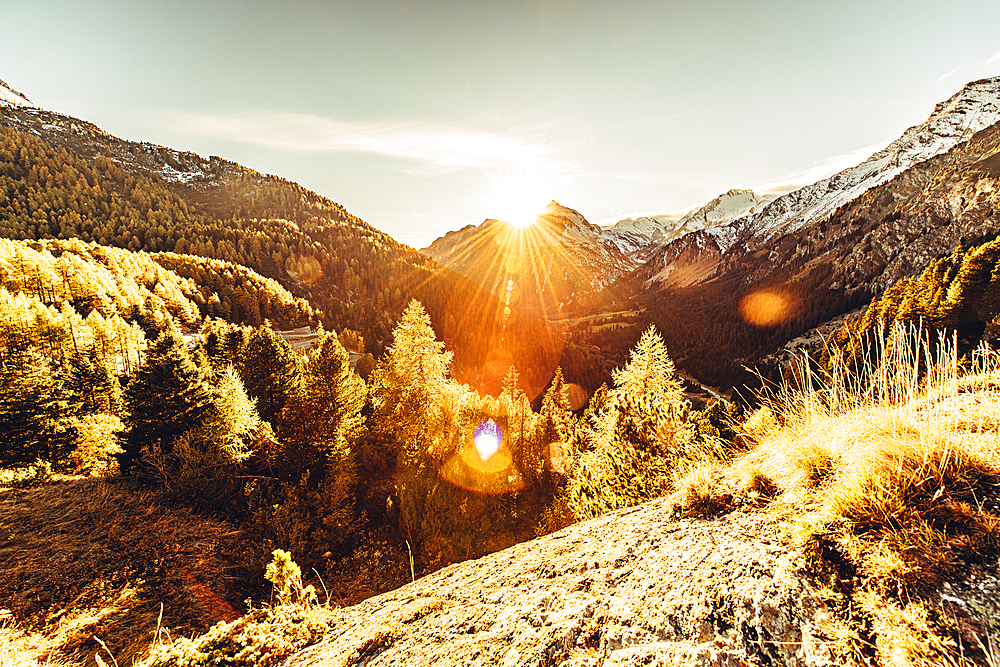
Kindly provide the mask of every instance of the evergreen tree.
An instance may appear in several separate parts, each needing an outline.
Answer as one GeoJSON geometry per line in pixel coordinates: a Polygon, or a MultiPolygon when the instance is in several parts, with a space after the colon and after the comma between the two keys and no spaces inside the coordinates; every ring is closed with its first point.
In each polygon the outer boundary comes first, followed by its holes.
{"type": "Polygon", "coordinates": [[[266,327],[254,330],[240,351],[238,370],[248,395],[257,401],[257,409],[261,418],[276,427],[279,415],[289,401],[297,396],[301,390],[302,376],[301,360],[289,343],[272,330],[266,327]]]}
{"type": "Polygon", "coordinates": [[[38,353],[27,351],[13,357],[8,357],[0,368],[0,438],[0,464],[15,465],[31,463],[42,458],[53,465],[62,465],[73,448],[77,434],[73,421],[80,408],[80,402],[65,386],[65,374],[38,353]]]}
{"type": "Polygon", "coordinates": [[[75,394],[82,403],[81,414],[118,414],[120,410],[121,396],[121,387],[118,379],[99,352],[96,346],[92,346],[85,352],[76,352],[69,359],[69,369],[66,387],[75,394]]]}
{"type": "Polygon", "coordinates": [[[124,394],[127,417],[125,421],[128,431],[124,452],[118,457],[122,474],[130,473],[134,464],[138,462],[143,448],[148,448],[152,456],[168,456],[177,437],[190,429],[200,426],[212,404],[212,391],[208,381],[208,371],[194,363],[187,351],[182,339],[172,330],[162,332],[147,350],[140,366],[126,388],[124,394]]]}
{"type": "Polygon", "coordinates": [[[370,378],[373,413],[371,419],[374,440],[383,450],[374,454],[392,466],[419,467],[432,458],[443,456],[442,444],[446,437],[450,398],[456,388],[447,375],[453,354],[444,351],[444,342],[437,341],[429,318],[420,303],[414,300],[408,306],[393,333],[393,343],[370,378]]]}
{"type": "Polygon", "coordinates": [[[283,478],[295,481],[307,474],[314,484],[329,472],[336,474],[350,454],[363,430],[364,422],[362,411],[367,401],[367,387],[350,366],[348,353],[332,333],[326,333],[310,355],[303,378],[304,391],[287,404],[281,416],[279,469],[283,478]]]}
{"type": "Polygon", "coordinates": [[[558,472],[565,474],[568,470],[567,461],[572,454],[570,449],[574,423],[573,415],[569,408],[568,392],[561,368],[557,368],[549,388],[544,395],[539,415],[540,432],[538,438],[548,451],[548,469],[556,468],[558,472]]]}
{"type": "Polygon", "coordinates": [[[589,450],[582,454],[569,483],[570,507],[579,519],[589,518],[661,495],[669,489],[671,470],[694,436],[694,430],[687,421],[689,405],[684,399],[681,383],[673,376],[674,367],[661,338],[651,326],[640,338],[625,367],[614,372],[615,387],[610,393],[610,406],[595,416],[598,420],[592,433],[589,450]]]}

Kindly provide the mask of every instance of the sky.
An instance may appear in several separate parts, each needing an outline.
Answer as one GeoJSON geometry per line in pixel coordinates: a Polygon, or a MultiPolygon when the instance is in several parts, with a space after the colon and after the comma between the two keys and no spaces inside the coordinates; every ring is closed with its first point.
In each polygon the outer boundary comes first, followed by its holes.
{"type": "Polygon", "coordinates": [[[504,219],[538,210],[554,199],[598,223],[626,215],[683,210],[735,187],[782,193],[858,163],[915,124],[969,81],[1000,74],[1000,4],[994,0],[819,2],[500,0],[490,2],[393,0],[257,2],[193,1],[0,0],[0,79],[42,107],[90,121],[117,136],[230,159],[261,172],[283,176],[327,197],[399,240],[420,249],[445,232],[492,218],[504,219]]]}

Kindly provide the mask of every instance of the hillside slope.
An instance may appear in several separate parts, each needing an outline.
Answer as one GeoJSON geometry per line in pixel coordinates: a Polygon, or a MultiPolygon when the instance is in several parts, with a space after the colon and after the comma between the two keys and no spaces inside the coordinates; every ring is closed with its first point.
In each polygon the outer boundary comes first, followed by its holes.
{"type": "Polygon", "coordinates": [[[456,352],[455,372],[465,381],[490,389],[496,388],[511,361],[521,368],[538,367],[541,389],[558,361],[560,349],[535,344],[540,340],[554,340],[541,322],[517,309],[505,316],[501,301],[477,285],[348,213],[343,207],[284,179],[260,174],[233,162],[115,138],[89,122],[10,101],[0,102],[0,235],[11,239],[77,238],[132,250],[171,251],[239,263],[275,281],[322,312],[327,328],[352,328],[364,334],[369,351],[380,352],[396,320],[411,299],[419,299],[431,315],[437,332],[456,352]],[[497,353],[507,362],[498,378],[490,363],[497,353]]]}
{"type": "Polygon", "coordinates": [[[960,247],[993,239],[1000,230],[1000,174],[995,165],[1000,146],[997,106],[1000,102],[1000,77],[971,84],[938,108],[925,125],[914,128],[862,166],[771,202],[760,214],[687,235],[656,251],[632,276],[650,293],[646,298],[673,354],[682,359],[681,366],[703,380],[723,384],[742,381],[742,365],[753,366],[764,356],[806,330],[863,305],[902,278],[919,274],[931,261],[960,247]],[[847,201],[831,209],[828,203],[847,201]]]}

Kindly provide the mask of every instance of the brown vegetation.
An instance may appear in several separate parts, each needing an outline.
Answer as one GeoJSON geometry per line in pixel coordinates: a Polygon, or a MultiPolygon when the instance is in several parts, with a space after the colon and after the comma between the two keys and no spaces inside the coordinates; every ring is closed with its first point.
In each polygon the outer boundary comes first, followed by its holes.
{"type": "Polygon", "coordinates": [[[101,638],[122,666],[148,649],[158,623],[176,637],[203,632],[213,623],[237,617],[227,598],[234,576],[229,564],[235,531],[221,522],[195,517],[185,510],[167,507],[152,493],[122,482],[99,479],[70,479],[31,488],[9,488],[0,493],[0,588],[12,616],[0,638],[14,652],[35,650],[48,656],[90,662],[99,646],[92,637],[101,638]]]}

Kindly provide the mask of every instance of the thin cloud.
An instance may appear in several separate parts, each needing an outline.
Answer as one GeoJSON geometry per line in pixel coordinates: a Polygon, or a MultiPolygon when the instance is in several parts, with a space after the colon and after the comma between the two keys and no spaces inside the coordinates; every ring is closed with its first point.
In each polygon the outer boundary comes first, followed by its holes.
{"type": "Polygon", "coordinates": [[[781,195],[832,176],[839,172],[856,166],[862,163],[874,154],[889,145],[897,137],[892,137],[876,144],[864,147],[844,154],[836,155],[821,161],[805,171],[792,173],[774,182],[751,188],[761,194],[776,194],[781,195]]]}
{"type": "Polygon", "coordinates": [[[992,57],[988,60],[984,63],[988,65],[1000,61],[1000,51],[994,53],[992,57]]]}
{"type": "Polygon", "coordinates": [[[389,156],[417,162],[439,171],[448,172],[471,168],[486,168],[506,164],[530,165],[551,168],[569,166],[560,164],[556,148],[533,143],[511,136],[437,123],[346,122],[314,115],[273,111],[226,114],[206,114],[164,109],[161,119],[164,126],[174,131],[258,145],[279,150],[302,152],[357,152],[389,156]]]}
{"type": "Polygon", "coordinates": [[[944,74],[943,74],[937,78],[936,82],[939,83],[943,81],[953,75],[957,70],[958,69],[954,69],[944,74]]]}

